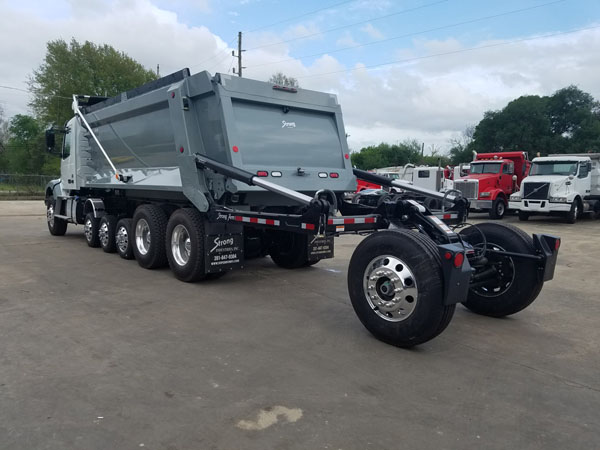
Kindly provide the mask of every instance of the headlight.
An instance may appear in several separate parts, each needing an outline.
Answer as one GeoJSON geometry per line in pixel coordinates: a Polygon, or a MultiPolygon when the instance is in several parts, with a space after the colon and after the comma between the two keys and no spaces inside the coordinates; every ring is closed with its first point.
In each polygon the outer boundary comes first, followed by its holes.
{"type": "Polygon", "coordinates": [[[549,198],[550,202],[565,203],[567,202],[567,198],[565,197],[551,197],[549,198]]]}
{"type": "Polygon", "coordinates": [[[514,194],[510,196],[510,201],[520,201],[521,199],[521,198],[520,194],[514,194]]]}
{"type": "Polygon", "coordinates": [[[480,195],[480,197],[490,197],[491,193],[492,192],[482,192],[480,195]]]}

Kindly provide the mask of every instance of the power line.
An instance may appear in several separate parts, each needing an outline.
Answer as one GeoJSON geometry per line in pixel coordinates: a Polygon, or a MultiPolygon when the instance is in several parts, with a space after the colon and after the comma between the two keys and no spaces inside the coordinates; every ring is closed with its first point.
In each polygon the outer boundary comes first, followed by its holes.
{"type": "Polygon", "coordinates": [[[403,10],[393,13],[353,23],[332,28],[326,30],[305,35],[294,38],[261,45],[247,49],[249,51],[267,47],[309,38],[346,28],[391,17],[412,12],[432,6],[447,2],[449,0],[439,0],[434,2],[408,9],[403,10]]]}
{"type": "Polygon", "coordinates": [[[535,37],[518,39],[492,44],[467,48],[463,49],[411,58],[391,61],[383,63],[359,67],[316,74],[297,77],[297,79],[302,79],[318,77],[334,74],[348,72],[365,69],[370,69],[390,65],[412,62],[425,59],[468,52],[476,50],[484,49],[508,45],[516,43],[543,39],[567,34],[571,34],[583,31],[600,28],[600,25],[597,26],[589,27],[554,33],[535,37]]]}
{"type": "Polygon", "coordinates": [[[202,65],[207,62],[222,54],[225,51],[229,52],[229,45],[233,43],[237,38],[237,34],[235,37],[226,44],[227,48],[219,50],[210,57],[206,59],[205,59],[198,63],[194,65],[187,67],[190,68],[190,69],[202,65]]]}
{"type": "Polygon", "coordinates": [[[342,2],[341,2],[311,11],[285,19],[263,26],[253,29],[245,31],[244,33],[251,33],[267,28],[287,22],[319,12],[329,9],[356,1],[357,0],[347,0],[342,2]]]}
{"type": "MultiPolygon", "coordinates": [[[[18,91],[31,94],[35,94],[35,92],[34,91],[8,86],[0,85],[0,89],[1,88],[18,91]]],[[[73,98],[63,96],[48,94],[40,94],[46,97],[53,97],[71,100],[73,98]]]]}
{"type": "Polygon", "coordinates": [[[300,60],[312,57],[335,53],[391,41],[423,34],[478,22],[535,9],[554,4],[563,2],[568,0],[556,0],[554,1],[530,7],[513,10],[460,22],[410,33],[360,44],[307,55],[294,58],[289,58],[282,60],[258,64],[249,66],[249,68],[259,67],[287,62],[291,61],[300,60]]]}

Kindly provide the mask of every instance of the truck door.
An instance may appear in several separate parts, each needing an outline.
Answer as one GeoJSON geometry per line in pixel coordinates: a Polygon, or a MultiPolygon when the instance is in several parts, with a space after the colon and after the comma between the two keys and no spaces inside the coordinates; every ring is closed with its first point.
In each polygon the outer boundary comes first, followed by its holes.
{"type": "Polygon", "coordinates": [[[63,189],[70,190],[76,188],[75,183],[75,178],[76,170],[75,159],[76,157],[74,149],[74,134],[73,129],[74,123],[74,119],[71,119],[67,124],[67,130],[64,136],[61,155],[61,178],[63,189]]]}
{"type": "Polygon", "coordinates": [[[591,191],[591,179],[590,175],[591,163],[590,161],[581,161],[578,165],[578,170],[576,178],[573,181],[575,185],[575,190],[584,198],[590,195],[591,191]]]}
{"type": "Polygon", "coordinates": [[[502,169],[500,175],[500,189],[509,195],[513,192],[513,185],[512,176],[514,172],[514,164],[511,162],[507,162],[503,164],[502,169]]]}

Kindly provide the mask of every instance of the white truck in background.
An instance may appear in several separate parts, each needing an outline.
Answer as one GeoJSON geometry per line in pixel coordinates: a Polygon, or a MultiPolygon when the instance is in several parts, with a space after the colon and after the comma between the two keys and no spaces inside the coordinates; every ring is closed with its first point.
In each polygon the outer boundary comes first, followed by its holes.
{"type": "Polygon", "coordinates": [[[509,208],[518,210],[520,220],[525,221],[532,215],[564,215],[569,223],[575,223],[584,213],[593,213],[597,218],[600,213],[600,153],[588,154],[565,154],[534,158],[529,176],[525,178],[521,185],[520,191],[510,196],[509,208]]]}

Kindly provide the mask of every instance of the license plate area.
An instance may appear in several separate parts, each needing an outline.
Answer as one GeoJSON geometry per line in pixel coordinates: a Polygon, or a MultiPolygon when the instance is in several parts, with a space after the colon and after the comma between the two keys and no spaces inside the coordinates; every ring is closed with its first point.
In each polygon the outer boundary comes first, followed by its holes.
{"type": "Polygon", "coordinates": [[[323,259],[330,258],[334,257],[334,236],[309,236],[308,245],[308,261],[317,261],[323,259]]]}
{"type": "Polygon", "coordinates": [[[229,233],[231,234],[215,234],[207,235],[205,241],[205,273],[216,273],[241,268],[244,262],[243,245],[243,234],[229,233]]]}

